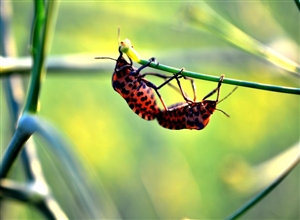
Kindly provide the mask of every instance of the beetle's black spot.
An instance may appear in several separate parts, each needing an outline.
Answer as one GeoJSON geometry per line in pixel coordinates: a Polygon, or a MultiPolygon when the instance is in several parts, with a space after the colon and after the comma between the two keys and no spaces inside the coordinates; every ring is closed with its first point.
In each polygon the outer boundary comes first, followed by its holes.
{"type": "Polygon", "coordinates": [[[113,81],[112,84],[113,88],[118,89],[122,88],[123,87],[121,83],[118,81],[113,81]]]}
{"type": "Polygon", "coordinates": [[[129,95],[130,93],[130,91],[125,89],[124,87],[121,92],[122,94],[129,95]]]}
{"type": "Polygon", "coordinates": [[[133,82],[131,78],[127,76],[126,75],[125,80],[127,83],[132,82],[133,82]]]}
{"type": "Polygon", "coordinates": [[[205,108],[200,108],[200,111],[202,115],[203,115],[207,112],[205,108]]]}
{"type": "Polygon", "coordinates": [[[143,95],[144,93],[140,91],[136,93],[138,94],[137,95],[138,97],[143,95]]]}
{"type": "Polygon", "coordinates": [[[151,104],[151,100],[150,100],[146,102],[145,103],[146,107],[147,106],[151,104]]]}
{"type": "Polygon", "coordinates": [[[200,112],[199,111],[195,111],[194,114],[194,116],[198,117],[199,115],[200,117],[200,112]]]}
{"type": "Polygon", "coordinates": [[[202,115],[203,120],[205,120],[210,117],[210,114],[206,114],[202,115]]]}
{"type": "Polygon", "coordinates": [[[136,105],[135,103],[136,107],[141,108],[142,106],[142,104],[136,103],[136,105]]]}
{"type": "Polygon", "coordinates": [[[153,104],[152,106],[151,104],[150,109],[155,110],[156,110],[156,108],[153,104]]]}
{"type": "Polygon", "coordinates": [[[143,102],[147,100],[147,96],[145,96],[141,98],[141,102],[142,100],[143,102]]]}
{"type": "Polygon", "coordinates": [[[126,97],[128,98],[125,98],[126,102],[130,102],[130,98],[126,97]]]}
{"type": "Polygon", "coordinates": [[[194,124],[194,122],[189,120],[187,120],[186,124],[189,126],[193,126],[194,124]]]}

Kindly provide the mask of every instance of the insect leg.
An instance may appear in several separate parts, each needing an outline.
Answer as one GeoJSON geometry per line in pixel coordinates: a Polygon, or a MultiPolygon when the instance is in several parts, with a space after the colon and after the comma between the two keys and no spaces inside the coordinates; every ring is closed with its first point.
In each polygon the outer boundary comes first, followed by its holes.
{"type": "Polygon", "coordinates": [[[141,81],[145,82],[147,86],[153,89],[154,89],[160,100],[166,112],[167,110],[168,112],[168,109],[163,99],[158,91],[157,87],[152,83],[149,81],[143,78],[141,78],[141,81]]]}
{"type": "MultiPolygon", "coordinates": [[[[175,79],[174,78],[173,76],[167,76],[162,74],[149,72],[147,73],[145,73],[140,75],[141,77],[142,78],[148,75],[151,75],[156,76],[162,78],[166,81],[166,80],[171,78],[175,79]]],[[[178,92],[180,93],[180,91],[177,87],[170,83],[170,80],[167,84],[178,92]]],[[[161,88],[162,86],[160,85],[159,87],[161,88]]]]}
{"type": "Polygon", "coordinates": [[[136,74],[139,74],[141,70],[142,70],[147,67],[152,63],[154,62],[158,64],[156,65],[159,65],[159,63],[157,63],[156,58],[153,57],[149,59],[148,63],[142,66],[136,70],[136,74]]]}
{"type": "Polygon", "coordinates": [[[179,72],[170,77],[161,74],[155,73],[147,73],[143,75],[155,75],[159,77],[161,77],[167,79],[166,81],[159,86],[157,86],[157,87],[153,84],[151,83],[153,86],[148,86],[150,87],[156,90],[157,94],[158,92],[157,90],[161,88],[165,85],[168,84],[173,87],[173,85],[169,83],[171,80],[176,79],[178,85],[181,93],[184,99],[188,102],[192,102],[190,98],[186,95],[182,88],[180,83],[179,78],[183,78],[188,79],[192,81],[192,86],[194,94],[194,99],[196,99],[195,94],[195,86],[193,80],[180,75],[178,74],[182,73],[183,69],[182,68],[179,72]],[[153,87],[154,86],[155,86],[155,88],[153,87]]]}
{"type": "MultiPolygon", "coordinates": [[[[182,77],[177,77],[177,75],[181,73],[183,70],[182,68],[179,73],[178,71],[178,73],[174,75],[180,90],[183,97],[187,103],[189,103],[193,102],[186,94],[183,90],[179,80],[179,78],[180,78],[182,77]]],[[[192,81],[192,85],[194,93],[194,99],[196,99],[195,90],[194,91],[195,84],[194,86],[192,81]]]]}
{"type": "Polygon", "coordinates": [[[162,74],[156,73],[151,73],[153,72],[141,74],[142,78],[143,77],[147,75],[153,75],[165,79],[165,83],[161,84],[163,85],[158,86],[158,90],[159,89],[165,85],[166,84],[167,84],[177,91],[181,93],[180,89],[179,89],[173,85],[174,84],[168,83],[172,80],[176,78],[174,77],[183,78],[186,80],[189,80],[191,83],[192,88],[194,97],[194,103],[196,100],[196,87],[193,79],[182,75],[178,76],[182,71],[179,72],[172,76],[167,76],[162,74]],[[168,81],[166,80],[169,79],[168,81]]]}
{"type": "Polygon", "coordinates": [[[217,92],[217,97],[216,102],[218,102],[220,90],[221,85],[224,78],[224,77],[223,73],[220,77],[219,82],[217,87],[203,98],[203,100],[204,100],[211,96],[216,92],[217,92]]]}
{"type": "Polygon", "coordinates": [[[182,68],[179,72],[170,77],[165,76],[167,77],[164,79],[168,79],[164,81],[166,82],[163,83],[159,86],[156,88],[158,89],[162,88],[164,85],[169,84],[169,82],[176,78],[176,79],[179,78],[184,77],[180,75],[181,76],[177,76],[184,70],[182,68]]]}

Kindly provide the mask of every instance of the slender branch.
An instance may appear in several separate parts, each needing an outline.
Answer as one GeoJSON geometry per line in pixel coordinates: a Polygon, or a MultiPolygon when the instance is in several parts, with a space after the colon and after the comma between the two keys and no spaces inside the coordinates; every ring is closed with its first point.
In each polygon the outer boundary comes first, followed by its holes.
{"type": "Polygon", "coordinates": [[[30,189],[24,184],[17,183],[11,180],[7,179],[1,179],[0,183],[0,187],[1,195],[2,196],[5,198],[11,198],[15,199],[19,201],[25,202],[29,202],[32,195],[32,193],[30,189]]]}
{"type": "Polygon", "coordinates": [[[34,25],[32,41],[32,46],[31,51],[32,49],[33,66],[30,79],[28,91],[26,99],[24,108],[23,112],[29,112],[33,113],[37,112],[38,108],[38,99],[41,85],[43,69],[45,52],[44,49],[45,44],[46,20],[45,5],[44,1],[35,1],[35,16],[33,25],[34,25]]]}
{"type": "Polygon", "coordinates": [[[300,160],[300,153],[294,160],[281,175],[280,175],[267,187],[250,200],[235,212],[233,214],[226,218],[228,220],[236,219],[241,216],[245,213],[257,203],[265,197],[278,185],[282,182],[295,167],[299,164],[300,160]]]}
{"type": "MultiPolygon", "coordinates": [[[[8,147],[2,156],[0,167],[0,193],[2,198],[13,198],[17,200],[32,204],[48,219],[68,219],[57,202],[52,196],[49,190],[41,169],[40,163],[37,157],[34,144],[32,139],[28,140],[35,130],[31,127],[25,128],[22,122],[29,123],[33,120],[20,120],[19,127],[18,125],[16,132],[15,128],[23,99],[23,90],[17,83],[21,78],[17,75],[4,78],[4,85],[5,93],[9,108],[12,116],[11,121],[11,129],[15,132],[8,147]],[[26,184],[19,184],[2,178],[6,177],[13,163],[22,149],[23,166],[27,179],[26,184]],[[17,88],[20,92],[14,92],[17,88]]],[[[13,36],[10,29],[10,15],[8,12],[9,2],[1,3],[1,12],[5,11],[7,13],[1,13],[1,17],[0,20],[2,29],[1,34],[2,38],[1,43],[2,47],[1,55],[5,56],[15,56],[14,45],[13,36]],[[3,9],[4,5],[7,10],[3,9]]]]}
{"type": "Polygon", "coordinates": [[[25,184],[20,184],[10,180],[6,179],[2,179],[0,182],[0,186],[1,196],[7,198],[11,198],[27,203],[34,205],[47,219],[67,219],[67,216],[63,212],[49,192],[46,183],[40,183],[36,185],[34,183],[38,182],[29,182],[25,184]]]}
{"type": "MultiPolygon", "coordinates": [[[[224,78],[223,83],[252,88],[270,91],[271,91],[294,94],[300,94],[300,88],[287,87],[272,85],[264,84],[253,82],[224,78]]],[[[137,62],[142,65],[148,64],[149,60],[144,59],[140,57],[138,53],[133,47],[130,41],[131,40],[126,39],[122,41],[121,42],[121,50],[124,54],[125,52],[129,58],[137,62]]],[[[183,70],[180,74],[188,77],[201,79],[205,80],[218,82],[219,81],[219,77],[207,75],[205,74],[193,72],[191,71],[183,70]]],[[[155,68],[164,71],[172,73],[177,73],[181,71],[181,69],[176,68],[168,66],[163,64],[157,63],[150,63],[149,67],[155,68]]]]}
{"type": "Polygon", "coordinates": [[[52,14],[56,12],[55,7],[58,1],[48,1],[48,8],[44,2],[45,1],[35,1],[35,17],[34,24],[32,48],[33,66],[31,73],[31,76],[27,95],[23,112],[27,112],[36,113],[38,110],[38,101],[42,82],[44,77],[46,73],[45,68],[45,58],[47,51],[47,47],[51,39],[51,35],[53,18],[52,14]]]}
{"type": "MultiPolygon", "coordinates": [[[[236,79],[224,78],[223,83],[246,87],[263,90],[278,92],[284,93],[295,94],[300,95],[300,88],[288,87],[273,85],[259,83],[247,81],[237,80],[236,79]]],[[[219,76],[213,76],[205,74],[189,71],[185,70],[180,74],[189,77],[205,80],[217,82],[219,81],[219,76]]],[[[172,73],[178,73],[181,69],[169,66],[159,63],[159,65],[155,64],[156,63],[151,63],[149,66],[153,68],[172,73]]],[[[148,60],[140,58],[141,59],[137,62],[143,65],[149,62],[148,60]]]]}
{"type": "Polygon", "coordinates": [[[187,4],[184,12],[183,12],[185,20],[196,27],[203,28],[228,43],[260,58],[266,60],[271,63],[287,71],[297,77],[300,77],[300,65],[284,56],[250,36],[223,18],[219,15],[211,8],[207,4],[203,3],[201,5],[195,4],[187,4]]]}
{"type": "Polygon", "coordinates": [[[12,138],[11,141],[8,146],[2,157],[0,169],[0,179],[6,177],[8,173],[8,172],[19,153],[22,150],[23,146],[29,138],[31,135],[30,133],[24,132],[19,129],[17,129],[12,138]]]}
{"type": "MultiPolygon", "coordinates": [[[[110,71],[114,68],[114,64],[110,61],[104,60],[100,62],[94,59],[95,54],[91,54],[77,53],[79,54],[74,54],[55,56],[48,56],[45,64],[47,71],[52,71],[48,74],[53,74],[57,72],[61,73],[62,72],[66,74],[72,75],[75,73],[80,73],[85,72],[83,73],[91,74],[91,72],[99,74],[99,72],[104,71],[110,71]]],[[[10,57],[0,57],[0,67],[1,71],[0,74],[0,78],[16,73],[16,72],[21,75],[25,74],[29,76],[32,66],[32,61],[29,56],[25,57],[20,57],[16,58],[10,57]]]]}

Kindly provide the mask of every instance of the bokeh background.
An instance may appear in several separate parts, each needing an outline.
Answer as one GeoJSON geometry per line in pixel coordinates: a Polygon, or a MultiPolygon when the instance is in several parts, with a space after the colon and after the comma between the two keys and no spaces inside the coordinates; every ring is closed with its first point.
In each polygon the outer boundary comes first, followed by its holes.
{"type": "MultiPolygon", "coordinates": [[[[222,219],[229,215],[263,188],[282,172],[299,152],[299,96],[240,87],[226,100],[218,106],[232,117],[228,118],[218,111],[214,113],[208,126],[203,131],[185,130],[175,131],[161,128],[156,121],[144,121],[134,114],[123,99],[111,88],[111,77],[115,62],[111,60],[94,60],[94,56],[109,56],[117,58],[118,54],[117,27],[121,26],[121,39],[129,38],[140,55],[144,58],[156,57],[158,61],[164,64],[197,72],[249,81],[294,87],[299,87],[299,79],[261,59],[248,54],[228,44],[210,33],[193,28],[181,18],[185,2],[83,1],[63,1],[60,5],[50,56],[58,56],[68,54],[82,54],[82,58],[77,61],[82,64],[86,61],[105,67],[107,71],[48,72],[42,88],[40,116],[50,121],[73,143],[73,151],[77,154],[79,163],[87,169],[86,180],[96,189],[93,195],[103,201],[98,205],[106,218],[141,219],[222,219]]],[[[251,2],[233,1],[210,1],[206,3],[223,17],[251,36],[299,64],[299,11],[293,1],[255,1],[251,2]]],[[[246,214],[243,219],[299,219],[299,168],[296,168],[281,185],[246,214]]],[[[46,178],[56,199],[70,218],[76,218],[73,213],[77,205],[68,186],[61,178],[59,170],[63,168],[45,144],[37,138],[39,145],[38,151],[46,178]]],[[[13,29],[17,42],[17,48],[20,56],[29,56],[27,51],[33,8],[33,2],[13,1],[13,29]]],[[[6,205],[9,210],[5,212],[5,219],[43,218],[33,207],[9,200],[6,205]]],[[[6,129],[9,114],[5,101],[1,101],[1,135],[3,147],[7,146],[10,138],[6,129]]],[[[196,80],[197,96],[199,100],[217,86],[214,82],[196,80]]],[[[183,101],[182,97],[171,88],[166,86],[160,92],[168,105],[183,101]]],[[[220,96],[227,94],[235,87],[224,84],[220,96]]],[[[192,96],[189,84],[184,82],[184,89],[192,96]]],[[[22,177],[17,164],[15,178],[22,177]]],[[[161,83],[160,79],[148,78],[157,85],[161,83]]],[[[150,68],[144,71],[155,71],[150,68]]]]}

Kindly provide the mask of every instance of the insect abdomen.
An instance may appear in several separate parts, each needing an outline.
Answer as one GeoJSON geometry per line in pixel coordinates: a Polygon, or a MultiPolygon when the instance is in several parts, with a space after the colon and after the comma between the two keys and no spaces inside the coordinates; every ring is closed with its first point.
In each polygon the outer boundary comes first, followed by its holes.
{"type": "Polygon", "coordinates": [[[170,107],[168,111],[163,111],[159,114],[157,118],[158,122],[161,126],[166,128],[175,130],[186,129],[192,129],[199,130],[203,129],[207,125],[209,121],[210,115],[202,105],[200,101],[199,103],[194,103],[190,105],[186,103],[179,103],[170,107]]]}
{"type": "Polygon", "coordinates": [[[186,108],[183,106],[179,108],[176,106],[185,105],[185,103],[179,103],[175,105],[169,107],[167,111],[162,111],[158,114],[157,119],[158,122],[162,127],[174,130],[178,130],[185,129],[186,127],[186,119],[185,115],[186,108]]]}

